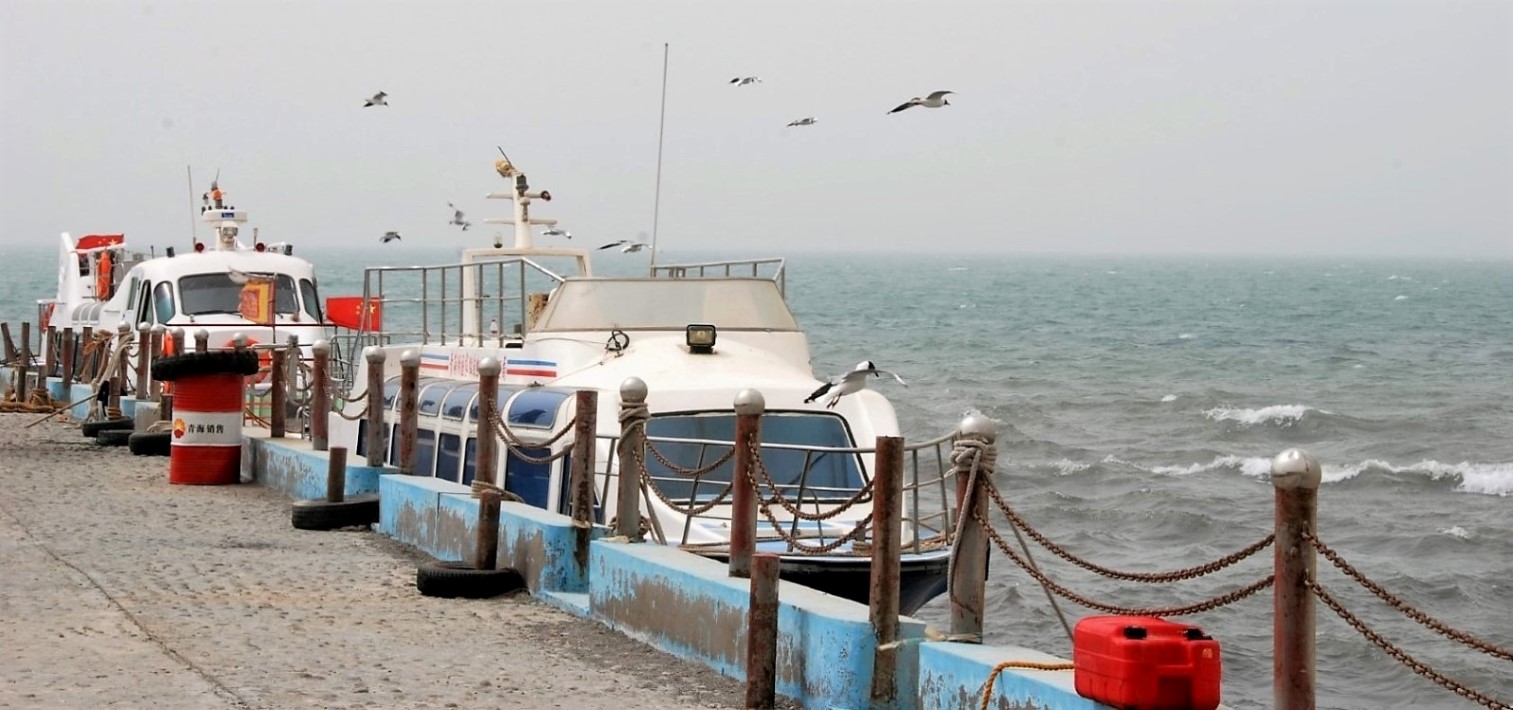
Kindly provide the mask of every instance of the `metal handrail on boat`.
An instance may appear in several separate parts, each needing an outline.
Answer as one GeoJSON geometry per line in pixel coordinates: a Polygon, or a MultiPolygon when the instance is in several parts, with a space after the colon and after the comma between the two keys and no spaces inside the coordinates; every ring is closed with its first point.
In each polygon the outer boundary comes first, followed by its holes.
{"type": "Polygon", "coordinates": [[[761,277],[760,266],[776,264],[776,268],[769,278],[777,283],[780,292],[786,299],[786,262],[783,257],[744,259],[708,262],[695,262],[676,264],[652,264],[649,275],[653,278],[695,278],[726,277],[743,275],[732,270],[738,268],[743,271],[749,267],[751,277],[761,277]]]}

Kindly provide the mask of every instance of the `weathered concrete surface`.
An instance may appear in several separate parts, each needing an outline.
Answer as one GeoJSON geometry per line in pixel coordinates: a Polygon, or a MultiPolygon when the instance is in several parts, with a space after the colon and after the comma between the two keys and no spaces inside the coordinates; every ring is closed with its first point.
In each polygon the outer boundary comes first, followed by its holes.
{"type": "Polygon", "coordinates": [[[0,416],[0,707],[247,708],[376,708],[481,707],[598,709],[740,707],[741,687],[700,665],[684,662],[523,596],[477,602],[421,598],[413,588],[415,560],[408,549],[373,533],[300,531],[289,526],[289,499],[257,486],[168,486],[163,457],[133,457],[123,448],[98,448],[74,428],[50,423],[23,431],[28,415],[0,416]]]}

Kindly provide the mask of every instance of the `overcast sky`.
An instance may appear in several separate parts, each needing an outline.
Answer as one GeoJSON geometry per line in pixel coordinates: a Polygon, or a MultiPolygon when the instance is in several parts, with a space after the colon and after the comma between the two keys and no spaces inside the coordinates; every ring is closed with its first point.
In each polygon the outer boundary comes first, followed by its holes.
{"type": "Polygon", "coordinates": [[[1160,1],[886,2],[188,2],[0,0],[0,245],[52,244],[58,232],[124,231],[137,246],[189,243],[191,197],[185,168],[192,165],[196,200],[217,169],[231,202],[250,211],[265,240],[376,248],[379,234],[397,229],[408,243],[484,243],[493,228],[449,228],[447,202],[457,202],[473,220],[507,214],[508,204],[481,196],[504,185],[491,168],[498,144],[555,200],[535,213],[558,218],[590,247],[652,229],[663,43],[671,44],[659,244],[665,250],[729,249],[758,256],[814,248],[1133,254],[1513,255],[1513,5],[1505,0],[1396,0],[1301,2],[1160,1]],[[955,90],[948,107],[886,113],[902,101],[939,89],[955,90]],[[365,97],[388,91],[391,106],[362,108],[365,97]],[[729,78],[758,75],[763,83],[735,88],[729,78]],[[814,126],[784,127],[808,115],[814,126]]]}

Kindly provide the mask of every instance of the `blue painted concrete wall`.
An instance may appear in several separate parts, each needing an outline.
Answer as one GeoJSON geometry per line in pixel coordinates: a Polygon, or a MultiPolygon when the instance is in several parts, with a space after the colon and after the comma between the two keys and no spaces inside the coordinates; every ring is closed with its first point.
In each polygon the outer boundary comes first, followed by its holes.
{"type": "MultiPolygon", "coordinates": [[[[626,634],[681,657],[697,660],[730,677],[745,678],[746,611],[749,600],[749,580],[728,577],[726,564],[661,545],[598,541],[591,545],[590,609],[593,615],[626,634]]],[[[868,708],[876,639],[864,605],[787,582],[779,582],[778,694],[798,698],[809,708],[868,708]]],[[[904,643],[898,653],[899,708],[914,708],[918,643],[904,643]]],[[[924,623],[902,617],[899,639],[917,641],[923,637],[924,623]]]]}
{"type": "MultiPolygon", "coordinates": [[[[291,438],[277,440],[271,439],[267,430],[255,427],[243,427],[243,478],[281,492],[293,499],[321,499],[326,497],[327,475],[329,467],[329,452],[315,451],[310,440],[291,438]]],[[[365,460],[348,454],[344,492],[348,496],[379,492],[378,479],[386,469],[361,465],[365,460]]]]}
{"type": "MultiPolygon", "coordinates": [[[[68,404],[84,400],[95,394],[95,390],[90,384],[74,383],[70,386],[65,386],[61,378],[55,377],[49,377],[46,381],[47,393],[53,399],[68,404]]],[[[87,400],[76,405],[68,410],[71,417],[81,420],[87,417],[93,404],[93,400],[87,400]]],[[[130,417],[134,415],[135,397],[123,397],[119,402],[124,416],[130,417]]]]}
{"type": "MultiPolygon", "coordinates": [[[[1024,661],[1042,663],[1068,663],[1063,659],[1033,649],[939,642],[922,643],[919,650],[919,706],[921,710],[951,710],[980,707],[983,687],[995,666],[1004,661],[1024,661]]],[[[1043,708],[1061,710],[1108,710],[1108,706],[1077,696],[1072,671],[1046,671],[1023,669],[1006,669],[996,680],[988,707],[995,710],[1018,710],[1024,708],[1043,708]]]]}

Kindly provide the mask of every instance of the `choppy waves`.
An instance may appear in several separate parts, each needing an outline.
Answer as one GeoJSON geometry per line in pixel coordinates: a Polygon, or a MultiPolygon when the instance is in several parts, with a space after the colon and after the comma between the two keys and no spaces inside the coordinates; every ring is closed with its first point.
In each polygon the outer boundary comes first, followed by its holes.
{"type": "MultiPolygon", "coordinates": [[[[1513,495],[1513,462],[1493,463],[1460,462],[1446,463],[1433,460],[1423,460],[1410,464],[1401,465],[1377,459],[1368,459],[1353,464],[1339,465],[1324,464],[1322,468],[1323,484],[1336,484],[1376,476],[1389,476],[1396,482],[1425,485],[1454,482],[1454,492],[1505,497],[1513,495]]],[[[1219,455],[1205,462],[1148,465],[1110,455],[1102,458],[1096,464],[1076,461],[1068,457],[1038,465],[1063,476],[1086,473],[1098,468],[1138,470],[1164,476],[1185,477],[1216,473],[1237,473],[1244,476],[1259,478],[1270,476],[1272,458],[1257,456],[1219,455]]]]}
{"type": "Polygon", "coordinates": [[[1220,407],[1211,408],[1202,413],[1208,418],[1220,422],[1230,421],[1245,425],[1272,424],[1287,426],[1294,425],[1300,422],[1310,413],[1328,415],[1332,412],[1299,404],[1290,404],[1286,405],[1275,405],[1258,408],[1220,407]]]}

